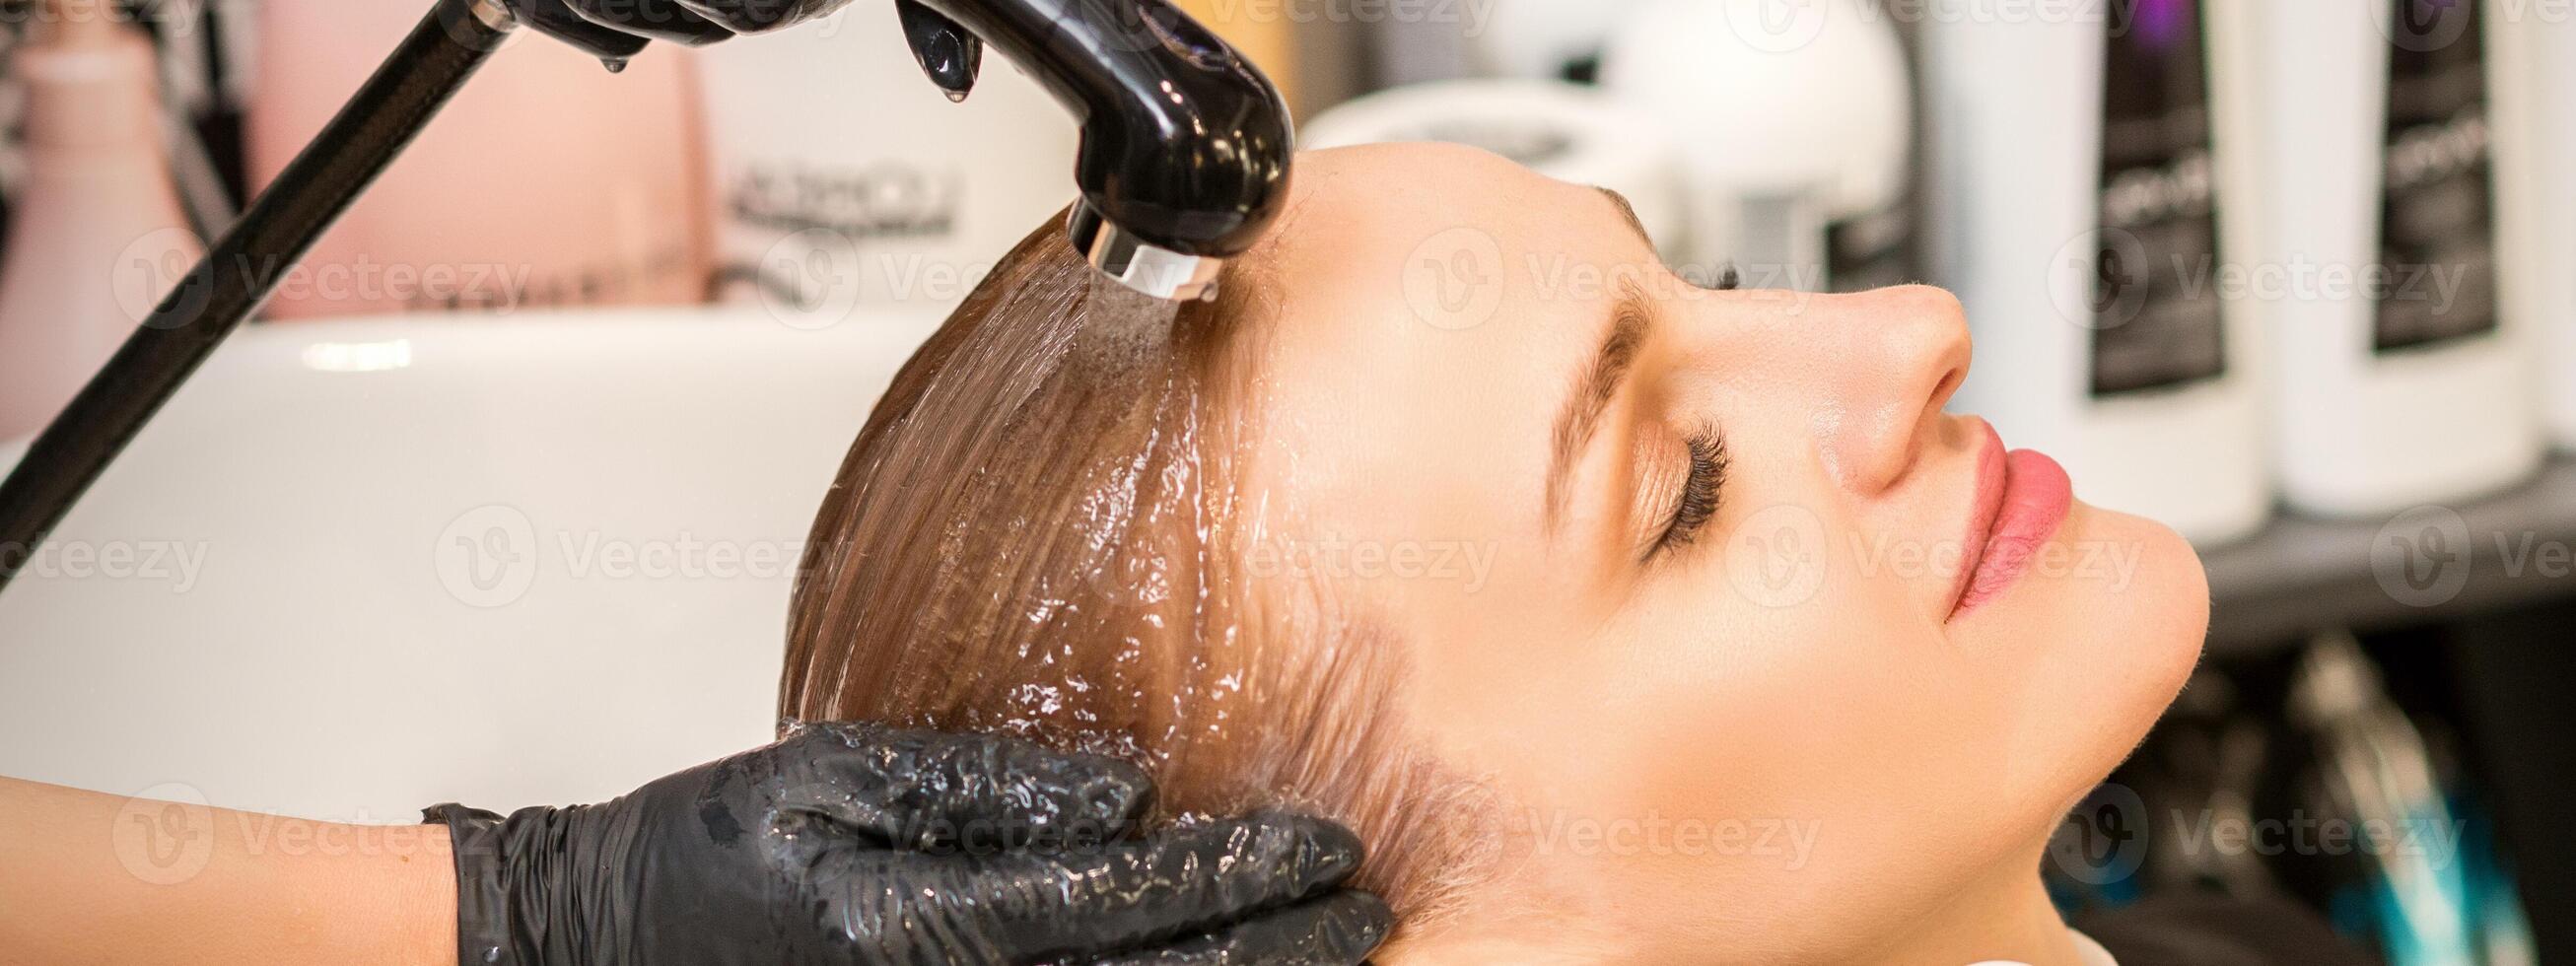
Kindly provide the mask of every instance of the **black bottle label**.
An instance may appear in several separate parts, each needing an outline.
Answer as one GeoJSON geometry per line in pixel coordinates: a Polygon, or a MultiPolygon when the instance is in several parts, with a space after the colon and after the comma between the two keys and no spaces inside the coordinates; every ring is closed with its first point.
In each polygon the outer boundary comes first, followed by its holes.
{"type": "Polygon", "coordinates": [[[2381,352],[2427,346],[2494,331],[2497,325],[2491,153],[2487,120],[2483,46],[2474,4],[2449,0],[2397,0],[2392,33],[2379,259],[2364,291],[2378,301],[2373,346],[2381,352]]]}
{"type": "Polygon", "coordinates": [[[2091,390],[2098,396],[2162,389],[2222,375],[2226,364],[2221,300],[2216,289],[2218,247],[2206,54],[2198,0],[2116,0],[2106,40],[2099,233],[2094,253],[2091,331],[2091,390]]]}

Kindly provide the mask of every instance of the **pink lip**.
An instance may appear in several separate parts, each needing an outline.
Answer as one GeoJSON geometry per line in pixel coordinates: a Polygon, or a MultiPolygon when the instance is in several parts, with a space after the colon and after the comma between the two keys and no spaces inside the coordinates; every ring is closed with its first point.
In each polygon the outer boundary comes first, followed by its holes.
{"type": "Polygon", "coordinates": [[[2071,483],[2062,467],[2051,458],[2034,450],[2007,450],[1991,425],[1983,425],[1986,441],[1980,448],[1975,500],[1961,547],[1970,551],[1963,555],[1951,620],[2000,595],[2026,572],[2034,556],[2061,524],[2072,507],[2071,483]]]}

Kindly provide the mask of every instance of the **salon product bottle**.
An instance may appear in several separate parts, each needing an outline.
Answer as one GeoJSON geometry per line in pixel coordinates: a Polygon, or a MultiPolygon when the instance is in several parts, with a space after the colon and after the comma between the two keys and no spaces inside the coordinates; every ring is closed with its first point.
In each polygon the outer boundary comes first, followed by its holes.
{"type": "Polygon", "coordinates": [[[2559,447],[2576,451],[2576,16],[2526,16],[2486,32],[2495,43],[2491,64],[2496,168],[2501,202],[2497,208],[2503,241],[2499,270],[2508,313],[2532,325],[2543,350],[2541,386],[2545,428],[2559,447]]]}
{"type": "Polygon", "coordinates": [[[2200,545],[2223,543],[2258,528],[2271,506],[2261,439],[2260,337],[2217,282],[2235,208],[2229,173],[2249,148],[2212,117],[2208,8],[2197,0],[2116,0],[2063,17],[2001,18],[1983,15],[1974,0],[1937,0],[1922,27],[1933,180],[1930,239],[1937,240],[1933,278],[1959,295],[1974,333],[1976,362],[1951,408],[1987,417],[2011,445],[2040,448],[2065,462],[2086,501],[2163,521],[2200,545]]]}
{"type": "Polygon", "coordinates": [[[2328,516],[2377,516],[2421,504],[2469,499],[2511,484],[2534,470],[2542,450],[2534,385],[2537,345],[2500,290],[2484,53],[2491,44],[2476,4],[2435,0],[2273,0],[2227,6],[2226,28],[2243,39],[2227,60],[2246,67],[2228,93],[2245,110],[2227,130],[2257,147],[2237,206],[2250,214],[2248,257],[2239,260],[2250,297],[2242,301],[2272,342],[2273,456],[2285,501],[2297,509],[2328,516]]]}
{"type": "Polygon", "coordinates": [[[0,441],[34,434],[69,401],[201,256],[200,243],[188,229],[171,181],[150,43],[97,0],[56,0],[33,26],[34,38],[11,55],[11,74],[25,92],[24,134],[27,166],[0,266],[0,441]]]}
{"type": "Polygon", "coordinates": [[[1678,150],[1668,132],[1654,119],[1592,87],[1562,81],[1529,79],[1464,79],[1399,87],[1347,102],[1312,118],[1299,132],[1302,147],[1319,148],[1378,142],[1438,141],[1472,145],[1503,155],[1547,177],[1616,190],[1628,201],[1660,250],[1673,251],[1683,246],[1686,223],[1678,150]]]}
{"type": "Polygon", "coordinates": [[[917,306],[940,310],[956,304],[1012,245],[1072,198],[1077,129],[1072,119],[999,51],[988,48],[971,94],[955,104],[923,76],[888,9],[860,3],[821,20],[749,43],[721,45],[701,51],[725,300],[762,303],[792,325],[820,328],[853,317],[861,306],[917,306]]]}
{"type": "Polygon", "coordinates": [[[1912,214],[1907,193],[1913,110],[1905,57],[1891,19],[1865,0],[1832,0],[1790,5],[1648,0],[1616,27],[1601,58],[1601,84],[1617,99],[1632,105],[1672,131],[1681,149],[1691,245],[1682,260],[1693,273],[1710,276],[1731,264],[1747,287],[1811,291],[1860,289],[1915,280],[1912,214]],[[1759,15],[1770,6],[1789,13],[1784,20],[1759,15]]]}
{"type": "MultiPolygon", "coordinates": [[[[285,268],[268,311],[277,318],[415,310],[450,310],[496,314],[539,308],[697,303],[707,296],[711,241],[703,199],[702,144],[691,50],[655,43],[617,74],[568,45],[521,31],[480,72],[297,267],[285,268]]],[[[265,185],[293,158],[421,17],[426,6],[414,0],[266,0],[262,10],[260,64],[245,140],[252,182],[265,185]]]]}

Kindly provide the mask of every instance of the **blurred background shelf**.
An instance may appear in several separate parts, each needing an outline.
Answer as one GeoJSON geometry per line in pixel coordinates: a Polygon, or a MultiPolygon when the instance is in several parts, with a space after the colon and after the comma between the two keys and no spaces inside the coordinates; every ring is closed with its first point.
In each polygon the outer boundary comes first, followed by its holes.
{"type": "Polygon", "coordinates": [[[2293,647],[2317,629],[2344,628],[2364,632],[2446,620],[2576,596],[2576,576],[2570,576],[2568,554],[2576,545],[2576,459],[2557,457],[2533,479],[2497,495],[2448,507],[2467,528],[2467,546],[2421,545],[2423,526],[2439,517],[2406,517],[2406,526],[2391,525],[2394,519],[2326,520],[2284,515],[2250,538],[2202,553],[2214,598],[2209,646],[2212,655],[2231,655],[2293,647]],[[2436,567],[2466,567],[2466,579],[2455,593],[2443,594],[2438,583],[2420,595],[2408,590],[2397,570],[2412,553],[2419,576],[2436,567]],[[2374,567],[2374,552],[2389,572],[2385,579],[2374,567]]]}

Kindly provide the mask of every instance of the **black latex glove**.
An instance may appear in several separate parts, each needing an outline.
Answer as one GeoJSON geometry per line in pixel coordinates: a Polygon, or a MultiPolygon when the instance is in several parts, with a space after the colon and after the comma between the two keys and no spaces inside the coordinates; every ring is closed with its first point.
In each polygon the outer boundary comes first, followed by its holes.
{"type": "Polygon", "coordinates": [[[637,54],[650,40],[659,39],[695,46],[718,42],[743,34],[779,29],[827,16],[846,5],[850,0],[504,0],[515,14],[535,29],[568,42],[600,58],[618,62],[637,54]]]}
{"type": "Polygon", "coordinates": [[[1141,770],[1106,758],[1060,755],[1011,739],[819,724],[777,744],[675,774],[603,805],[523,809],[507,817],[445,804],[426,813],[452,830],[457,865],[460,963],[502,966],[750,966],[1100,963],[1121,966],[1350,966],[1363,960],[1392,927],[1385,905],[1371,895],[1334,889],[1359,863],[1361,846],[1347,830],[1318,820],[1272,814],[1179,826],[1139,840],[1128,833],[1153,796],[1141,770]]]}

